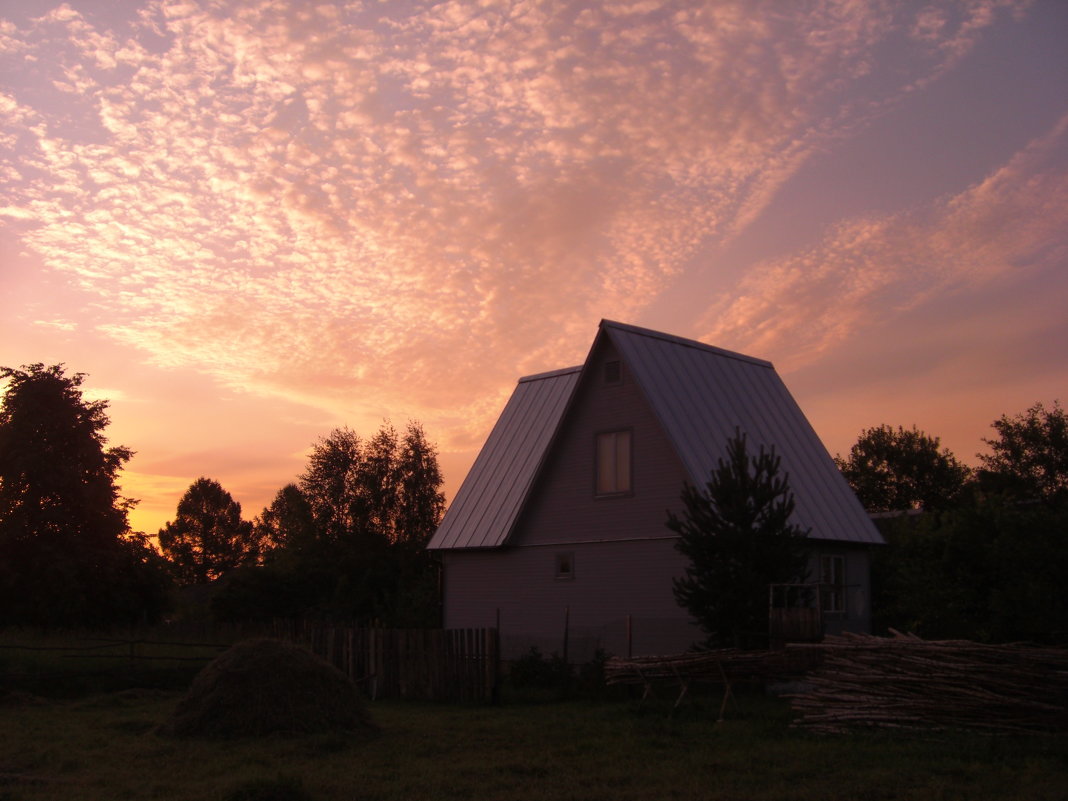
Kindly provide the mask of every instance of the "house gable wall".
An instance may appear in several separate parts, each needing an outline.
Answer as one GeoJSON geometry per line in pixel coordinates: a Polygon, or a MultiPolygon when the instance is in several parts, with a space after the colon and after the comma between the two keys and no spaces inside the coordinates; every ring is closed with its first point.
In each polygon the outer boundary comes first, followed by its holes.
{"type": "Polygon", "coordinates": [[[457,551],[446,553],[446,625],[458,627],[493,625],[499,613],[504,651],[516,657],[535,644],[545,653],[560,650],[566,616],[570,627],[571,659],[582,662],[584,651],[598,645],[614,653],[664,653],[684,650],[704,637],[674,600],[672,577],[683,575],[687,562],[674,548],[677,537],[666,528],[667,508],[678,508],[686,473],[625,363],[618,381],[605,381],[605,363],[621,360],[609,338],[601,337],[591,354],[572,403],[505,547],[487,551],[457,551]],[[599,497],[596,493],[596,435],[621,429],[631,432],[631,492],[599,497]],[[573,577],[562,580],[556,576],[557,559],[562,555],[573,561],[573,577]]]}
{"type": "Polygon", "coordinates": [[[606,383],[603,364],[619,360],[619,355],[607,337],[602,337],[592,354],[566,420],[557,437],[508,543],[517,547],[551,544],[672,537],[665,525],[668,508],[678,508],[686,472],[625,364],[618,383],[606,383]],[[597,433],[627,429],[631,434],[632,491],[624,495],[599,497],[595,493],[595,454],[597,433]]]}

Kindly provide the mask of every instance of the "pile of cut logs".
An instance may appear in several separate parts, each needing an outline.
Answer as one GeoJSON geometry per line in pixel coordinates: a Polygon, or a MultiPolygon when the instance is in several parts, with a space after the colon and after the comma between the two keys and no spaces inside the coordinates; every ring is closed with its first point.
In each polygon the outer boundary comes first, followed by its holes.
{"type": "Polygon", "coordinates": [[[823,666],[806,676],[807,689],[790,697],[800,725],[815,731],[836,732],[866,728],[969,729],[993,733],[1030,733],[1068,730],[1068,649],[1020,644],[988,645],[967,641],[929,641],[895,632],[892,638],[856,635],[828,638],[816,645],[790,645],[789,649],[819,649],[823,666]]]}
{"type": "Polygon", "coordinates": [[[709,681],[714,682],[777,678],[787,674],[798,674],[820,662],[821,655],[817,652],[797,653],[786,651],[745,650],[733,648],[726,648],[671,655],[624,658],[611,656],[605,663],[605,678],[608,685],[629,684],[648,684],[654,682],[677,680],[709,681]]]}
{"type": "Polygon", "coordinates": [[[987,645],[969,641],[930,641],[894,632],[890,638],[850,634],[825,638],[820,644],[789,644],[785,650],[759,651],[724,649],[667,656],[609,659],[604,667],[607,684],[644,684],[646,698],[655,683],[677,683],[680,689],[676,707],[683,699],[692,681],[724,684],[724,706],[735,682],[753,679],[769,681],[803,676],[802,690],[788,696],[800,726],[818,732],[842,732],[860,729],[969,729],[992,733],[1068,732],[1068,648],[1022,644],[987,645]]]}
{"type": "Polygon", "coordinates": [[[749,680],[768,681],[801,674],[818,663],[822,656],[819,652],[760,651],[729,648],[672,655],[626,658],[613,657],[607,660],[604,668],[606,683],[610,685],[643,685],[643,701],[651,695],[655,684],[677,684],[679,692],[675,702],[676,708],[682,702],[693,682],[709,682],[723,685],[724,695],[720,710],[721,719],[732,694],[732,683],[749,680]]]}

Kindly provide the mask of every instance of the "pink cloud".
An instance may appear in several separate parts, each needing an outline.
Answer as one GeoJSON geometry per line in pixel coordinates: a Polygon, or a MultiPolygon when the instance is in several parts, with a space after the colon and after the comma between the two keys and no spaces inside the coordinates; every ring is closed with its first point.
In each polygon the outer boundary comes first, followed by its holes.
{"type": "MultiPolygon", "coordinates": [[[[722,242],[746,228],[812,151],[879,114],[966,49],[995,17],[996,4],[970,5],[937,18],[929,9],[843,1],[805,10],[772,3],[689,6],[438,3],[424,8],[384,4],[244,3],[234,8],[195,2],[146,4],[134,24],[111,31],[63,5],[24,32],[0,27],[0,50],[20,75],[27,56],[39,59],[34,78],[61,83],[59,93],[9,92],[0,113],[22,143],[3,165],[20,175],[9,202],[26,245],[108,310],[99,330],[160,366],[194,368],[219,381],[325,408],[340,417],[420,416],[447,429],[445,444],[466,447],[485,431],[513,375],[581,360],[592,323],[602,315],[635,319],[709,243],[722,242]],[[871,81],[875,51],[902,48],[888,71],[898,73],[857,103],[851,93],[871,81]],[[77,92],[77,106],[56,110],[67,91],[77,92]]],[[[922,245],[907,258],[947,257],[964,231],[983,226],[979,188],[966,209],[938,211],[945,235],[906,217],[848,221],[818,251],[760,267],[741,286],[739,300],[714,307],[724,320],[705,330],[762,346],[788,335],[773,317],[769,298],[818,300],[822,313],[798,346],[814,353],[845,336],[860,318],[845,309],[887,302],[902,268],[886,266],[918,231],[922,245]]],[[[946,277],[916,281],[916,293],[947,283],[946,277]]]]}
{"type": "Polygon", "coordinates": [[[774,353],[798,366],[817,359],[855,333],[924,303],[945,292],[977,287],[1027,269],[1052,269],[1068,247],[1068,172],[1056,162],[1068,135],[1068,114],[1051,129],[986,178],[958,194],[938,200],[928,207],[889,215],[845,220],[831,229],[815,247],[784,259],[753,266],[726,299],[707,311],[701,325],[706,339],[757,353],[774,353]]]}

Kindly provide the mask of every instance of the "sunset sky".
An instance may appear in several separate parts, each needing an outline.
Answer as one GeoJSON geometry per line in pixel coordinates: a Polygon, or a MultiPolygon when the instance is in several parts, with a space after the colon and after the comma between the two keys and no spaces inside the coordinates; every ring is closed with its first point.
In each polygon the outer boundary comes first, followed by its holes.
{"type": "Polygon", "coordinates": [[[916,424],[972,465],[994,418],[1068,396],[1068,6],[1063,0],[628,2],[284,2],[280,0],[0,0],[0,365],[65,362],[94,396],[111,400],[109,438],[138,452],[122,476],[124,492],[141,500],[132,524],[154,535],[197,476],[219,479],[252,517],[302,471],[309,445],[338,425],[372,435],[384,421],[419,420],[438,447],[450,500],[519,376],[582,362],[602,317],[653,328],[772,360],[831,453],[845,453],[865,426],[916,424]]]}

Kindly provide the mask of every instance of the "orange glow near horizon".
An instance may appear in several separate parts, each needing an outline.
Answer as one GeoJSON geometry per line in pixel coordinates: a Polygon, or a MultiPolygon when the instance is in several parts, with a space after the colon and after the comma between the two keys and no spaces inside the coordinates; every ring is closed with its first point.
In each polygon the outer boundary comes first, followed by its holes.
{"type": "Polygon", "coordinates": [[[815,8],[743,2],[438,3],[244,2],[238,8],[192,0],[13,2],[0,8],[0,288],[11,312],[0,319],[0,365],[64,362],[112,405],[109,438],[138,452],[122,478],[125,493],[141,500],[133,524],[151,535],[172,515],[181,493],[201,474],[219,480],[253,516],[303,470],[308,447],[338,425],[370,435],[385,421],[419,420],[438,449],[451,498],[519,376],[580,363],[602,317],[626,321],[772,360],[832,454],[846,451],[863,427],[918,424],[972,464],[993,419],[1060,397],[1068,383],[1068,98],[1068,5],[1024,0],[892,4],[834,1],[815,8]]]}

